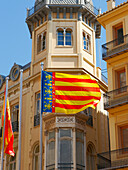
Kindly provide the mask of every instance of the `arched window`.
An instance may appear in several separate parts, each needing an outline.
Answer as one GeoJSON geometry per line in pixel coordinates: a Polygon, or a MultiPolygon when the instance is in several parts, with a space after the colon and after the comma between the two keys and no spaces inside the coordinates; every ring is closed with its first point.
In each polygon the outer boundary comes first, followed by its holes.
{"type": "Polygon", "coordinates": [[[57,45],[64,45],[64,30],[60,29],[58,29],[57,32],[57,45]]]}
{"type": "Polygon", "coordinates": [[[77,130],[76,133],[76,165],[77,169],[81,169],[81,170],[85,169],[84,163],[85,165],[84,160],[84,133],[81,131],[77,130]]]}
{"type": "Polygon", "coordinates": [[[38,170],[39,168],[39,145],[36,145],[33,152],[33,170],[38,170]]]}
{"type": "Polygon", "coordinates": [[[16,170],[16,153],[14,157],[12,156],[10,157],[9,164],[9,170],[16,170]]]}
{"type": "Polygon", "coordinates": [[[86,51],[90,52],[91,41],[90,40],[90,35],[88,33],[84,32],[83,33],[83,47],[86,51]]]}
{"type": "Polygon", "coordinates": [[[44,50],[45,48],[46,50],[46,32],[41,33],[39,36],[38,34],[37,41],[37,53],[38,53],[44,50]]]}
{"type": "Polygon", "coordinates": [[[42,50],[46,49],[46,33],[47,32],[43,33],[42,44],[42,50]]]}
{"type": "Polygon", "coordinates": [[[46,168],[48,169],[46,170],[53,170],[55,167],[55,131],[54,130],[48,133],[47,150],[47,163],[45,164],[47,164],[46,168]]]}
{"type": "Polygon", "coordinates": [[[69,28],[65,28],[61,29],[63,28],[58,28],[57,31],[57,45],[60,46],[72,46],[72,30],[69,28]]]}
{"type": "Polygon", "coordinates": [[[93,145],[91,144],[89,144],[87,148],[87,169],[90,170],[95,170],[96,168],[95,154],[95,149],[93,145]]]}
{"type": "Polygon", "coordinates": [[[70,129],[59,129],[59,159],[58,168],[61,169],[71,169],[73,162],[72,147],[72,130],[70,129]]]}
{"type": "Polygon", "coordinates": [[[72,44],[72,31],[69,29],[66,30],[65,41],[65,45],[67,45],[71,46],[72,44]]]}

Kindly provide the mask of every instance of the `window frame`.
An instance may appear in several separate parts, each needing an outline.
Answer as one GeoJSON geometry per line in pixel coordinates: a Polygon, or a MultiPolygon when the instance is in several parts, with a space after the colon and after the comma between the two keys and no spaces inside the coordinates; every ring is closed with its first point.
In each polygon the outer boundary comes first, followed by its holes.
{"type": "Polygon", "coordinates": [[[39,54],[39,53],[44,51],[45,49],[46,51],[46,38],[47,34],[46,30],[41,33],[37,35],[37,54],[39,54]],[[45,40],[44,38],[45,36],[45,40]]]}
{"type": "Polygon", "coordinates": [[[57,47],[72,47],[73,45],[73,29],[70,27],[65,27],[67,28],[61,27],[57,27],[56,30],[56,34],[57,36],[56,41],[57,39],[56,43],[57,47]],[[58,33],[61,29],[63,32],[63,45],[59,45],[58,40],[59,42],[58,37],[58,33]],[[67,43],[66,38],[66,32],[70,31],[71,33],[70,37],[71,35],[71,45],[66,45],[66,41],[67,43]]]}
{"type": "Polygon", "coordinates": [[[85,50],[87,52],[91,54],[91,35],[89,34],[86,31],[83,30],[83,32],[82,35],[83,37],[82,40],[83,40],[83,50],[85,50]],[[84,37],[85,37],[85,40],[84,37]],[[86,42],[86,43],[85,43],[86,42]],[[85,45],[86,44],[86,45],[85,45]]]}
{"type": "Polygon", "coordinates": [[[39,161],[40,153],[40,148],[39,144],[36,144],[33,150],[33,170],[37,170],[36,169],[35,165],[36,166],[35,160],[36,162],[35,158],[37,155],[38,159],[38,166],[39,168],[39,163],[40,159],[39,161]],[[38,146],[39,148],[39,152],[37,153],[35,152],[38,146]]]}

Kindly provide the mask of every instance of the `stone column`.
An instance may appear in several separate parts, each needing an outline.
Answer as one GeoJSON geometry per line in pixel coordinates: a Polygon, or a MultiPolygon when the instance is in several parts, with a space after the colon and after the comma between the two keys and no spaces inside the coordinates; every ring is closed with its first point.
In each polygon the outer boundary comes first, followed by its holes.
{"type": "Polygon", "coordinates": [[[73,131],[73,162],[74,170],[76,170],[76,129],[74,127],[72,131],[73,131]]]}
{"type": "Polygon", "coordinates": [[[55,170],[59,169],[58,168],[58,136],[59,128],[56,128],[55,131],[55,170]]]}

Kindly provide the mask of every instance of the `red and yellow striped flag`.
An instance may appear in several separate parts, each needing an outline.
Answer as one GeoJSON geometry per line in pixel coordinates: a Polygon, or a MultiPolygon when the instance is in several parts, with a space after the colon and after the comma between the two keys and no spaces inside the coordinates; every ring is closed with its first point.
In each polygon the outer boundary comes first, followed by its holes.
{"type": "MultiPolygon", "coordinates": [[[[14,135],[13,134],[11,120],[10,116],[10,112],[9,101],[7,97],[6,115],[5,122],[5,127],[4,142],[4,153],[8,154],[12,156],[16,155],[15,154],[13,148],[14,135]]],[[[4,117],[5,103],[5,99],[4,100],[3,108],[2,123],[2,127],[4,124],[4,117]]],[[[5,96],[3,97],[5,98],[5,96]]]]}
{"type": "Polygon", "coordinates": [[[90,76],[86,74],[84,75],[73,75],[61,73],[57,73],[53,72],[54,73],[42,71],[42,76],[42,94],[42,103],[43,107],[42,108],[42,112],[47,112],[73,114],[77,113],[84,110],[89,107],[95,108],[99,102],[101,98],[101,94],[99,86],[96,81],[96,80],[90,78],[90,76]]]}

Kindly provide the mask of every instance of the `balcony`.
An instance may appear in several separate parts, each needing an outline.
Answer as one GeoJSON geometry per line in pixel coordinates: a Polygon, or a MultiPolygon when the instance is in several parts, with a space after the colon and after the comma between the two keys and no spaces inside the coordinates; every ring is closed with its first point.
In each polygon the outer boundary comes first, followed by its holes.
{"type": "Polygon", "coordinates": [[[34,127],[40,125],[40,114],[38,114],[34,116],[34,127]]]}
{"type": "Polygon", "coordinates": [[[18,121],[14,121],[13,123],[12,121],[12,128],[13,132],[18,132],[19,130],[19,122],[18,121]]]}
{"type": "Polygon", "coordinates": [[[102,56],[103,60],[106,60],[120,54],[128,51],[128,34],[124,36],[120,39],[116,39],[103,45],[102,46],[102,56]]]}
{"type": "Polygon", "coordinates": [[[128,86],[124,86],[124,87],[118,89],[108,92],[105,94],[104,95],[104,107],[106,110],[112,108],[117,107],[115,106],[123,105],[128,103],[128,86]]]}
{"type": "Polygon", "coordinates": [[[32,8],[28,10],[27,17],[30,17],[32,15],[47,4],[48,5],[59,5],[59,4],[68,6],[69,5],[85,5],[86,8],[93,14],[97,16],[99,14],[99,10],[97,9],[91,4],[89,2],[84,4],[80,4],[82,3],[77,0],[60,0],[62,1],[58,0],[42,0],[41,2],[35,3],[34,7],[32,7],[32,8]]]}
{"type": "Polygon", "coordinates": [[[107,152],[101,153],[97,155],[97,164],[98,162],[97,167],[98,169],[103,170],[118,169],[126,167],[128,167],[128,148],[122,148],[124,149],[120,149],[107,152]]]}

